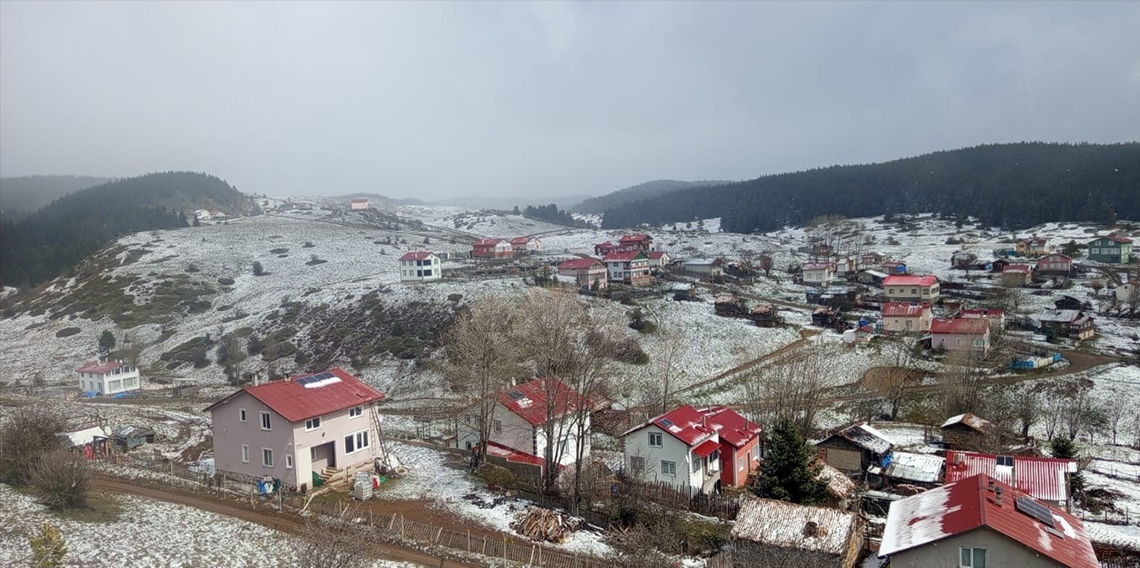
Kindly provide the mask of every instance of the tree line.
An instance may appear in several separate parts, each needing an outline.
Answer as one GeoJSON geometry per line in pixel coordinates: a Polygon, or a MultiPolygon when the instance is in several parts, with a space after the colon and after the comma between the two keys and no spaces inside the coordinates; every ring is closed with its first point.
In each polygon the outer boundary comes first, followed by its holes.
{"type": "MultiPolygon", "coordinates": [[[[547,221],[551,223],[568,226],[585,226],[585,223],[577,220],[568,212],[558,208],[556,204],[551,203],[547,205],[534,206],[528,205],[521,211],[521,215],[531,218],[547,221]]],[[[517,205],[512,213],[519,214],[520,212],[517,205]]]]}

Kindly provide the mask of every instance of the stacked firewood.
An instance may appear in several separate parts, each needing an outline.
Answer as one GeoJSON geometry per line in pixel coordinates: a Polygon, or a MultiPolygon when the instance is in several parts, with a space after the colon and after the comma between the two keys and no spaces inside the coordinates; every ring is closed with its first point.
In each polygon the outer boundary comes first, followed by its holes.
{"type": "Polygon", "coordinates": [[[579,528],[579,521],[563,513],[548,509],[532,506],[528,506],[525,512],[510,524],[510,528],[530,539],[536,541],[543,541],[555,543],[561,543],[565,541],[569,534],[579,528]]]}

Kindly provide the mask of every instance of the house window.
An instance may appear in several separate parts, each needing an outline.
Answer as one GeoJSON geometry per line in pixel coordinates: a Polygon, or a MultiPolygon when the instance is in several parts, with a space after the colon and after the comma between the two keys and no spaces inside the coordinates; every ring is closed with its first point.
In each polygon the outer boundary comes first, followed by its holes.
{"type": "Polygon", "coordinates": [[[367,430],[348,435],[344,437],[345,447],[345,453],[348,454],[365,449],[369,447],[369,432],[367,430]]]}
{"type": "Polygon", "coordinates": [[[362,416],[362,406],[358,406],[350,409],[349,412],[349,418],[356,418],[362,416]]]}
{"type": "Polygon", "coordinates": [[[986,568],[986,550],[982,548],[968,547],[960,547],[960,568],[986,568]]]}
{"type": "Polygon", "coordinates": [[[745,467],[745,460],[743,457],[739,457],[737,461],[738,461],[738,470],[744,471],[745,467]]]}
{"type": "Polygon", "coordinates": [[[286,460],[285,464],[287,469],[292,469],[293,467],[293,457],[290,453],[286,455],[286,460]]]}
{"type": "Polygon", "coordinates": [[[649,447],[662,447],[662,434],[658,432],[649,432],[649,447]]]}
{"type": "Polygon", "coordinates": [[[493,432],[496,434],[501,434],[502,432],[502,421],[500,420],[494,420],[493,423],[493,432]]]}
{"type": "Polygon", "coordinates": [[[249,447],[245,444],[241,444],[241,459],[243,463],[249,463],[249,447]]]}
{"type": "Polygon", "coordinates": [[[305,431],[309,431],[317,429],[321,427],[321,417],[316,417],[306,420],[305,431]]]}
{"type": "Polygon", "coordinates": [[[261,429],[263,430],[271,430],[270,413],[265,411],[260,411],[261,429]]]}
{"type": "Polygon", "coordinates": [[[1002,466],[1013,467],[1014,463],[1013,462],[1013,456],[997,456],[997,465],[1002,466]]]}
{"type": "Polygon", "coordinates": [[[263,448],[263,465],[266,467],[274,467],[273,450],[268,448],[263,448]]]}
{"type": "Polygon", "coordinates": [[[676,463],[673,461],[668,461],[662,460],[661,465],[662,474],[667,475],[676,476],[676,463]]]}
{"type": "Polygon", "coordinates": [[[694,459],[692,463],[692,473],[696,473],[700,472],[701,468],[701,460],[699,459],[694,459]]]}

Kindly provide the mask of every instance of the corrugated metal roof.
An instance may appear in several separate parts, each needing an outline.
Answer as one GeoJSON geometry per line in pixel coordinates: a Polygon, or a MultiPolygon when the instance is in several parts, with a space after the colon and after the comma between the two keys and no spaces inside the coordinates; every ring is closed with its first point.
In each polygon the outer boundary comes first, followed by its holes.
{"type": "Polygon", "coordinates": [[[930,303],[916,304],[892,302],[888,302],[882,305],[882,316],[887,317],[919,317],[925,312],[929,312],[931,308],[930,303]]]}
{"type": "Polygon", "coordinates": [[[946,468],[945,479],[946,483],[953,483],[980,474],[984,474],[1009,484],[1037,499],[1058,502],[1067,500],[1067,492],[1064,474],[1077,471],[1077,460],[1026,456],[1012,456],[1013,468],[997,465],[997,456],[993,454],[948,451],[946,457],[946,468]]]}
{"type": "Polygon", "coordinates": [[[833,435],[843,438],[860,447],[868,450],[876,454],[884,455],[890,451],[895,443],[878,430],[867,424],[863,423],[858,423],[841,430],[833,435]]]}
{"type": "Polygon", "coordinates": [[[563,270],[588,269],[596,265],[604,268],[600,260],[590,257],[584,257],[586,258],[570,259],[559,264],[558,269],[563,270]]]}
{"type": "Polygon", "coordinates": [[[556,417],[561,417],[577,409],[583,402],[580,395],[555,378],[537,379],[518,385],[499,394],[499,401],[510,410],[517,414],[529,423],[536,426],[546,423],[549,412],[553,411],[556,417]],[[548,403],[550,393],[554,395],[554,400],[548,403]]]}
{"type": "Polygon", "coordinates": [[[385,395],[339,368],[333,368],[324,372],[339,380],[327,380],[311,382],[307,385],[299,381],[313,378],[322,373],[301,375],[284,380],[269,382],[261,385],[245,387],[205,409],[209,411],[244,392],[249,394],[292,423],[344,409],[381,400],[385,395]]]}
{"type": "Polygon", "coordinates": [[[423,260],[434,254],[429,251],[413,251],[404,254],[398,259],[401,261],[423,260]]]}
{"type": "Polygon", "coordinates": [[[90,443],[97,437],[109,438],[112,434],[103,427],[97,426],[92,426],[83,429],[62,434],[63,436],[67,437],[71,445],[76,446],[82,446],[90,443]]]}
{"type": "Polygon", "coordinates": [[[653,418],[648,421],[625,432],[622,437],[652,424],[669,433],[688,446],[693,446],[707,439],[716,434],[715,430],[702,424],[702,414],[690,405],[682,405],[666,413],[653,418]]]}
{"type": "Polygon", "coordinates": [[[904,286],[930,286],[939,282],[936,276],[930,276],[892,275],[885,278],[883,284],[885,286],[899,285],[904,286]]]}
{"type": "Polygon", "coordinates": [[[719,448],[719,443],[714,440],[708,440],[695,447],[692,451],[693,455],[698,458],[702,458],[711,454],[719,448]]]}
{"type": "Polygon", "coordinates": [[[77,372],[97,374],[105,374],[117,368],[125,366],[124,362],[117,360],[109,360],[102,362],[98,359],[87,362],[87,363],[77,369],[77,372]]]}
{"type": "Polygon", "coordinates": [[[987,320],[974,318],[934,318],[931,323],[931,333],[940,334],[957,334],[984,335],[988,333],[989,327],[987,320]]]}
{"type": "Polygon", "coordinates": [[[944,428],[958,424],[963,424],[971,428],[980,432],[987,432],[993,428],[993,424],[987,420],[970,413],[965,413],[947,419],[941,427],[944,428]]]}
{"type": "Polygon", "coordinates": [[[942,457],[933,455],[904,452],[892,452],[890,465],[881,474],[892,479],[924,483],[934,483],[942,479],[942,471],[945,461],[942,457]]]}
{"type": "Polygon", "coordinates": [[[639,256],[645,258],[647,258],[644,253],[638,250],[629,250],[625,251],[612,251],[605,254],[603,260],[607,262],[627,262],[635,259],[639,256]]]}
{"type": "Polygon", "coordinates": [[[848,544],[858,527],[857,516],[853,513],[830,508],[806,506],[780,501],[748,497],[742,503],[731,533],[733,539],[753,541],[764,545],[836,555],[845,555],[848,544]]]}
{"type": "Polygon", "coordinates": [[[720,439],[737,448],[742,447],[758,437],[761,430],[760,426],[750,421],[735,411],[724,406],[714,406],[703,409],[698,409],[697,412],[705,416],[708,425],[717,431],[720,439]]]}

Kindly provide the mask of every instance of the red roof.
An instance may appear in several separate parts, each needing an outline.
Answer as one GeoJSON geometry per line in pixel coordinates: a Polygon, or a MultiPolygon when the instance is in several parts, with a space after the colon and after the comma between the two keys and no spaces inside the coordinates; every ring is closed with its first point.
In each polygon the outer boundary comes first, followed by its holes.
{"type": "Polygon", "coordinates": [[[1119,243],[1125,244],[1134,242],[1129,238],[1120,236],[1113,234],[1102,237],[1113,241],[1119,243]]]}
{"type": "Polygon", "coordinates": [[[964,318],[1004,318],[1004,311],[1000,309],[974,308],[961,309],[957,317],[964,318]]]}
{"type": "Polygon", "coordinates": [[[488,246],[495,245],[503,241],[503,239],[493,238],[484,238],[474,243],[474,246],[488,246]]]}
{"type": "Polygon", "coordinates": [[[702,424],[702,414],[690,405],[684,405],[676,408],[628,431],[625,434],[638,430],[652,424],[669,433],[688,446],[693,446],[708,439],[717,432],[711,427],[702,424]]]}
{"type": "Polygon", "coordinates": [[[883,282],[883,286],[899,285],[904,286],[918,286],[927,287],[938,283],[937,277],[930,275],[926,276],[898,275],[892,275],[886,277],[883,282]]]}
{"type": "Polygon", "coordinates": [[[588,269],[596,265],[600,265],[601,261],[592,257],[585,257],[583,258],[573,259],[562,262],[558,266],[559,270],[588,269]]]}
{"type": "Polygon", "coordinates": [[[692,452],[695,457],[702,458],[711,454],[719,448],[719,442],[712,440],[707,440],[693,449],[692,452]]]}
{"type": "Polygon", "coordinates": [[[122,361],[114,360],[108,360],[102,363],[97,359],[88,362],[76,370],[76,372],[97,374],[101,375],[109,372],[114,369],[121,367],[125,365],[122,361]]]}
{"type": "Polygon", "coordinates": [[[630,250],[628,251],[613,251],[608,253],[604,256],[603,260],[607,262],[628,262],[633,260],[640,255],[640,256],[645,257],[644,253],[638,250],[630,250]]]}
{"type": "Polygon", "coordinates": [[[1037,499],[1060,502],[1068,498],[1063,473],[1077,471],[1077,460],[1026,456],[1012,456],[1013,462],[1012,472],[1006,467],[997,467],[997,455],[969,452],[948,451],[946,455],[945,483],[951,483],[980,474],[986,474],[1011,485],[1037,499]]]}
{"type": "Polygon", "coordinates": [[[623,243],[639,243],[647,240],[651,240],[649,235],[643,234],[637,234],[633,235],[626,235],[621,237],[620,242],[623,243]]]}
{"type": "Polygon", "coordinates": [[[1042,261],[1047,262],[1061,260],[1070,262],[1073,260],[1070,256],[1060,253],[1050,253],[1039,258],[1038,261],[1039,265],[1042,261]]]}
{"type": "Polygon", "coordinates": [[[367,203],[369,199],[365,198],[354,198],[350,201],[353,203],[367,203]]]}
{"type": "Polygon", "coordinates": [[[589,401],[583,401],[581,396],[554,377],[547,379],[538,379],[519,385],[499,394],[499,402],[531,424],[537,426],[546,423],[548,419],[548,410],[554,411],[557,417],[563,416],[577,409],[581,403],[589,404],[589,401]],[[548,394],[554,394],[555,400],[548,402],[548,394]]]}
{"type": "Polygon", "coordinates": [[[929,303],[917,304],[892,302],[888,302],[882,305],[882,317],[919,317],[925,312],[929,312],[931,307],[929,303]]]}
{"type": "Polygon", "coordinates": [[[260,385],[246,387],[208,407],[207,411],[227,402],[243,392],[249,394],[292,423],[344,409],[385,399],[385,395],[339,368],[333,368],[321,373],[301,375],[284,380],[273,381],[260,385]]]}
{"type": "Polygon", "coordinates": [[[615,247],[614,243],[610,242],[611,241],[607,241],[605,242],[596,244],[595,247],[601,247],[606,248],[606,247],[610,248],[615,247]]]}
{"type": "Polygon", "coordinates": [[[528,236],[522,236],[520,237],[515,237],[510,239],[511,244],[526,244],[535,238],[534,237],[528,236]]]}
{"type": "Polygon", "coordinates": [[[1074,568],[1096,568],[1100,566],[1079,518],[1043,503],[1037,502],[1053,518],[1054,528],[1017,509],[1017,499],[1027,497],[1024,493],[994,479],[994,487],[1002,489],[1002,505],[996,503],[996,493],[989,490],[990,476],[978,475],[952,484],[933,489],[892,503],[879,552],[879,556],[886,556],[939,541],[948,537],[985,527],[1063,566],[1074,568]]]}
{"type": "Polygon", "coordinates": [[[666,253],[663,251],[650,251],[647,256],[651,259],[659,259],[663,257],[666,253]]]}
{"type": "Polygon", "coordinates": [[[545,468],[545,459],[540,457],[525,453],[494,442],[488,442],[487,447],[487,455],[501,457],[510,462],[524,463],[545,468]]]}
{"type": "Polygon", "coordinates": [[[423,260],[434,254],[429,251],[413,251],[405,254],[398,259],[401,261],[416,261],[423,260]]]}
{"type": "Polygon", "coordinates": [[[724,406],[714,406],[706,409],[700,409],[699,412],[706,417],[706,423],[716,430],[721,440],[737,448],[741,448],[759,436],[761,430],[760,426],[750,421],[735,411],[724,406]]]}
{"type": "Polygon", "coordinates": [[[931,333],[938,334],[960,334],[983,335],[988,333],[989,327],[988,323],[985,319],[969,318],[957,318],[953,319],[945,318],[934,318],[931,323],[931,333]]]}

